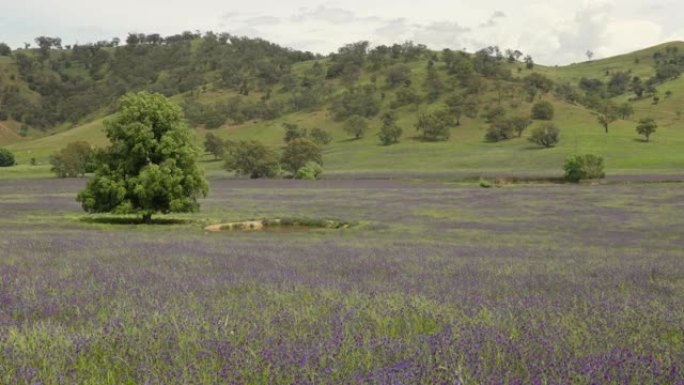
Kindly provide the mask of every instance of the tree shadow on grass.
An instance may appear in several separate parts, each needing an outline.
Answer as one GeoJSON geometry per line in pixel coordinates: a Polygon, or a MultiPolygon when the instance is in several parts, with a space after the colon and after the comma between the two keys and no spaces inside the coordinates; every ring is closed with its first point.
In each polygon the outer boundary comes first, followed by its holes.
{"type": "Polygon", "coordinates": [[[650,140],[647,140],[643,138],[634,138],[633,140],[634,142],[643,143],[651,143],[650,140]]]}
{"type": "Polygon", "coordinates": [[[167,218],[152,218],[150,222],[144,222],[142,217],[102,216],[95,217],[85,216],[79,220],[86,223],[95,224],[127,225],[179,225],[192,223],[193,221],[189,219],[167,218]]]}

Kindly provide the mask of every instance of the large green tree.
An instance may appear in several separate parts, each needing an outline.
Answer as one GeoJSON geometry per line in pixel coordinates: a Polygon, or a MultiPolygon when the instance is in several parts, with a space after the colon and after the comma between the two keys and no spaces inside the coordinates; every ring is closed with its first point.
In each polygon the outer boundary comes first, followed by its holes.
{"type": "Polygon", "coordinates": [[[111,144],[98,160],[95,178],[90,180],[85,190],[79,193],[77,199],[87,212],[133,213],[141,215],[144,222],[149,223],[154,213],[193,212],[199,209],[198,199],[208,193],[208,184],[197,162],[201,150],[197,145],[191,132],[185,125],[181,109],[160,94],[141,92],[136,94],[130,93],[120,98],[120,112],[112,119],[105,121],[106,134],[111,144]]]}

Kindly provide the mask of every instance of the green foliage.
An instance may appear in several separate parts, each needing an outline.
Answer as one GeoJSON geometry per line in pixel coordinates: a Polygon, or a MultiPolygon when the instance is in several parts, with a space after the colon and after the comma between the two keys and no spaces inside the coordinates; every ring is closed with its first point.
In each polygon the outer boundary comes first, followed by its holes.
{"type": "Polygon", "coordinates": [[[510,139],[514,137],[516,130],[511,119],[499,119],[492,122],[488,128],[487,132],[485,134],[485,139],[490,142],[497,142],[510,139]]]}
{"type": "Polygon", "coordinates": [[[644,118],[639,120],[636,130],[639,135],[645,136],[647,142],[650,141],[650,136],[655,133],[658,126],[653,118],[644,118]]]}
{"type": "Polygon", "coordinates": [[[300,128],[297,124],[289,123],[283,123],[282,125],[285,130],[284,142],[288,143],[295,139],[306,138],[308,134],[307,130],[300,128]]]}
{"type": "Polygon", "coordinates": [[[617,107],[617,112],[621,118],[622,120],[626,119],[632,115],[634,114],[634,109],[631,103],[627,102],[626,102],[617,107]]]}
{"type": "Polygon", "coordinates": [[[12,52],[11,48],[5,43],[4,42],[0,42],[0,56],[10,56],[12,52]]]}
{"type": "Polygon", "coordinates": [[[307,139],[300,138],[289,142],[285,147],[281,157],[281,163],[284,169],[295,175],[298,170],[310,162],[314,162],[320,165],[323,164],[322,154],[319,146],[307,139]]]}
{"type": "Polygon", "coordinates": [[[312,129],[309,135],[312,141],[320,146],[324,145],[328,145],[332,140],[332,136],[329,132],[319,128],[315,128],[313,129],[312,129]]]}
{"type": "Polygon", "coordinates": [[[470,118],[476,118],[479,111],[479,101],[476,96],[459,93],[458,94],[454,94],[448,97],[445,102],[449,111],[453,114],[456,119],[456,124],[458,127],[461,123],[462,116],[466,116],[470,118]]]}
{"type": "Polygon", "coordinates": [[[581,180],[590,179],[597,179],[604,178],[605,174],[603,170],[604,166],[603,158],[592,154],[585,155],[572,155],[566,158],[563,167],[565,174],[565,180],[576,183],[581,180]]]}
{"type": "Polygon", "coordinates": [[[421,132],[422,139],[426,141],[445,141],[449,139],[450,135],[450,128],[452,125],[452,119],[450,113],[445,110],[441,110],[431,113],[421,113],[415,126],[417,130],[421,132]]]}
{"type": "Polygon", "coordinates": [[[514,130],[517,134],[518,137],[521,137],[525,129],[531,124],[532,124],[532,120],[528,117],[524,116],[517,116],[510,119],[510,121],[514,130]]]}
{"type": "Polygon", "coordinates": [[[353,88],[343,93],[332,102],[331,109],[335,120],[340,121],[345,120],[353,115],[357,115],[363,117],[370,118],[376,115],[380,109],[380,104],[375,94],[376,90],[374,86],[370,85],[353,88]]]}
{"type": "Polygon", "coordinates": [[[260,142],[254,141],[242,141],[228,147],[224,167],[227,171],[234,172],[239,175],[248,175],[251,179],[264,178],[271,178],[277,176],[280,170],[278,155],[275,151],[260,142]]]}
{"type": "Polygon", "coordinates": [[[420,103],[421,98],[416,92],[413,88],[407,85],[398,89],[395,94],[395,99],[391,103],[391,108],[398,108],[407,105],[420,103]]]}
{"type": "Polygon", "coordinates": [[[9,150],[5,148],[0,148],[0,167],[7,167],[14,166],[15,164],[15,158],[13,153],[9,150]]]}
{"type": "Polygon", "coordinates": [[[411,83],[411,77],[412,71],[410,66],[406,64],[400,63],[402,64],[396,64],[388,68],[386,71],[387,84],[391,87],[395,87],[401,85],[409,86],[411,83]]]}
{"type": "Polygon", "coordinates": [[[294,179],[307,180],[315,180],[319,179],[323,172],[322,166],[316,162],[310,161],[305,164],[304,166],[297,170],[294,176],[294,179]]]}
{"type": "Polygon", "coordinates": [[[596,113],[598,123],[605,128],[605,133],[608,133],[608,129],[610,124],[617,120],[619,116],[617,106],[613,103],[609,101],[601,104],[598,109],[596,113]]]}
{"type": "Polygon", "coordinates": [[[185,126],[181,109],[161,95],[141,92],[126,94],[120,100],[120,112],[112,119],[105,121],[106,134],[111,144],[99,159],[95,177],[89,181],[86,189],[79,193],[77,199],[88,212],[136,213],[141,215],[145,221],[149,221],[154,213],[193,212],[199,209],[198,198],[206,196],[209,187],[197,162],[200,150],[193,141],[193,133],[185,126]]]}
{"type": "Polygon", "coordinates": [[[482,116],[487,123],[493,123],[497,121],[502,120],[506,113],[506,111],[504,107],[500,105],[496,104],[497,105],[490,105],[486,106],[485,110],[482,116]]]}
{"type": "Polygon", "coordinates": [[[369,127],[368,120],[362,117],[363,116],[353,115],[346,120],[344,127],[345,132],[357,139],[362,138],[367,131],[369,127]]]}
{"type": "Polygon", "coordinates": [[[71,142],[64,148],[50,157],[51,171],[61,178],[83,176],[87,172],[91,171],[97,167],[94,157],[94,152],[90,144],[84,141],[71,142]]]}
{"type": "Polygon", "coordinates": [[[554,116],[554,107],[550,102],[546,101],[542,101],[534,104],[532,108],[531,115],[533,119],[540,120],[552,120],[554,116]]]}
{"type": "Polygon", "coordinates": [[[213,155],[214,155],[215,159],[221,159],[225,152],[225,144],[222,139],[210,132],[206,134],[204,143],[204,147],[205,151],[213,155]]]}
{"type": "Polygon", "coordinates": [[[560,131],[554,123],[548,122],[541,125],[532,130],[530,137],[527,139],[531,142],[544,147],[549,148],[555,146],[559,142],[560,138],[560,131]]]}
{"type": "Polygon", "coordinates": [[[398,143],[403,131],[396,123],[397,119],[395,114],[391,111],[383,114],[382,119],[383,123],[379,132],[378,136],[380,140],[383,145],[389,145],[393,144],[398,143]]]}

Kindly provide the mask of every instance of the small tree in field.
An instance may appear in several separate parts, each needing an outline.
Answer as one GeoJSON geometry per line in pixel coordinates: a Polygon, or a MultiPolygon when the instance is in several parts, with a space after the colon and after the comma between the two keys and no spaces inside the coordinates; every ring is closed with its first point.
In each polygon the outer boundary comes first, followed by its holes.
{"type": "Polygon", "coordinates": [[[596,114],[598,123],[604,128],[606,134],[608,132],[609,125],[617,120],[619,116],[618,113],[618,109],[612,102],[607,102],[600,106],[596,114]]]}
{"type": "Polygon", "coordinates": [[[351,116],[345,123],[344,129],[348,134],[354,136],[355,139],[359,139],[363,137],[368,129],[368,120],[358,115],[351,116]]]}
{"type": "Polygon", "coordinates": [[[403,131],[396,123],[397,119],[395,113],[390,111],[382,115],[382,119],[383,123],[380,130],[378,134],[380,140],[383,145],[389,145],[393,144],[398,143],[403,131]]]}
{"type": "Polygon", "coordinates": [[[542,101],[535,104],[532,109],[532,118],[539,120],[552,120],[554,115],[554,109],[553,105],[549,102],[545,101],[542,101]]]}
{"type": "Polygon", "coordinates": [[[287,144],[281,157],[281,163],[284,169],[295,175],[300,168],[304,167],[307,163],[312,162],[322,165],[323,163],[320,147],[311,141],[304,139],[295,139],[287,144]]]}
{"type": "Polygon", "coordinates": [[[604,165],[602,157],[594,155],[588,154],[583,156],[577,155],[572,155],[566,158],[563,168],[565,172],[565,180],[576,183],[584,179],[597,179],[604,178],[605,174],[603,170],[604,165]]]}
{"type": "Polygon", "coordinates": [[[201,150],[195,145],[193,134],[185,125],[181,109],[160,94],[142,92],[126,94],[120,100],[119,113],[112,119],[105,121],[106,134],[111,144],[98,159],[95,177],[89,181],[86,188],[78,194],[77,199],[88,212],[132,213],[142,215],[143,222],[149,223],[154,213],[191,212],[199,210],[198,198],[206,196],[209,187],[197,162],[201,150]]]}
{"type": "Polygon", "coordinates": [[[645,118],[640,120],[636,128],[637,134],[645,136],[647,143],[650,139],[650,136],[655,132],[658,126],[654,119],[650,118],[645,118]]]}
{"type": "Polygon", "coordinates": [[[445,110],[438,111],[428,114],[420,114],[416,125],[416,129],[421,132],[423,140],[428,141],[447,141],[450,136],[450,128],[452,124],[451,114],[445,110]]]}
{"type": "Polygon", "coordinates": [[[13,153],[7,149],[3,148],[0,148],[0,167],[7,167],[14,166],[15,164],[15,158],[13,153]]]}
{"type": "Polygon", "coordinates": [[[312,141],[319,145],[325,145],[329,144],[332,140],[332,136],[329,132],[319,128],[315,128],[311,130],[309,137],[310,137],[312,141]]]}
{"type": "Polygon", "coordinates": [[[222,158],[225,152],[225,143],[217,136],[212,133],[207,133],[206,137],[205,135],[204,147],[207,152],[212,154],[217,160],[222,158]]]}
{"type": "Polygon", "coordinates": [[[61,178],[82,176],[89,171],[89,166],[93,161],[94,152],[90,144],[84,141],[80,141],[70,143],[64,148],[50,157],[50,162],[52,166],[51,171],[61,178]]]}
{"type": "Polygon", "coordinates": [[[228,146],[225,161],[224,168],[228,171],[232,171],[239,175],[246,175],[253,179],[262,178],[270,178],[275,176],[280,172],[280,167],[277,153],[273,150],[261,143],[256,141],[241,141],[228,146]]]}
{"type": "Polygon", "coordinates": [[[555,124],[548,122],[550,123],[543,124],[537,127],[532,131],[531,136],[527,139],[531,142],[544,147],[549,148],[555,146],[559,142],[560,136],[560,132],[558,128],[555,124]]]}

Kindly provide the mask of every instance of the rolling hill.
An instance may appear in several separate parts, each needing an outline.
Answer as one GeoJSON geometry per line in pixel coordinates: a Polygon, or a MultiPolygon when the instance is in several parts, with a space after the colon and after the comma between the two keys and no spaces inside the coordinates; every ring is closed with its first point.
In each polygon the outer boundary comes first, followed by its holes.
{"type": "MultiPolygon", "coordinates": [[[[325,174],[390,174],[421,173],[558,175],[564,158],[569,154],[592,153],[604,156],[608,174],[675,174],[684,171],[684,120],[684,79],[676,76],[653,83],[655,91],[638,99],[631,90],[610,94],[617,73],[631,81],[636,77],[645,81],[656,76],[662,63],[659,53],[684,51],[684,43],[673,42],[612,58],[556,67],[537,65],[530,68],[518,60],[497,60],[495,75],[474,71],[480,85],[473,86],[449,71],[444,54],[423,49],[417,57],[394,59],[378,67],[372,65],[371,51],[350,81],[343,75],[330,76],[331,70],[341,62],[353,45],[342,48],[338,54],[323,58],[302,57],[291,61],[288,68],[268,85],[259,84],[264,79],[250,75],[251,90],[244,91],[247,80],[228,86],[221,71],[207,64],[197,85],[186,91],[168,95],[186,109],[188,115],[198,108],[208,114],[237,105],[243,107],[210,130],[203,124],[191,121],[196,128],[199,140],[209,131],[229,140],[257,140],[272,146],[282,146],[283,123],[294,123],[305,129],[321,128],[331,133],[334,141],[323,147],[325,174]],[[489,124],[482,115],[488,107],[503,106],[507,116],[528,115],[533,104],[542,100],[552,103],[555,110],[554,122],[561,130],[561,141],[555,148],[541,149],[524,139],[531,128],[544,122],[535,121],[522,137],[491,143],[483,139],[489,124]],[[443,109],[450,94],[470,92],[470,87],[475,87],[480,103],[480,113],[474,118],[463,117],[460,125],[452,127],[450,139],[444,142],[428,142],[421,140],[414,126],[419,115],[443,109]],[[371,130],[362,139],[354,140],[343,131],[343,122],[334,116],[335,103],[351,89],[359,89],[365,86],[372,87],[380,111],[369,118],[371,130]],[[583,79],[597,80],[609,93],[602,91],[601,100],[632,105],[634,114],[611,124],[607,135],[597,121],[589,93],[577,84],[583,79]],[[394,110],[404,133],[399,144],[382,147],[377,138],[381,112],[394,110]],[[655,118],[659,126],[650,143],[643,142],[635,131],[636,122],[645,117],[655,118]],[[526,83],[532,73],[553,81],[553,89],[527,94],[526,83]],[[392,105],[405,84],[416,90],[421,102],[398,106],[392,105]],[[318,86],[323,97],[304,108],[293,108],[305,92],[313,93],[318,86]],[[248,116],[257,107],[280,106],[281,112],[275,116],[248,116]],[[429,71],[434,71],[442,87],[437,96],[430,98],[429,71]],[[402,66],[405,78],[399,86],[389,84],[390,72],[402,66]],[[578,101],[560,91],[561,84],[584,98],[578,101]],[[315,74],[321,68],[327,69],[327,75],[315,74]],[[315,86],[292,85],[315,82],[315,86]]],[[[20,136],[18,130],[23,125],[13,120],[5,121],[0,128],[0,143],[14,152],[20,165],[34,158],[38,166],[23,166],[21,174],[45,175],[49,155],[73,141],[84,140],[98,147],[106,144],[102,122],[113,109],[111,104],[105,103],[83,115],[77,122],[63,122],[42,130],[32,127],[20,136]]],[[[22,82],[14,62],[5,58],[0,63],[0,71],[29,99],[37,99],[36,92],[22,82]]],[[[214,162],[208,154],[203,163],[210,174],[224,175],[221,162],[214,162]]],[[[153,84],[141,88],[153,90],[176,69],[167,66],[153,84]]],[[[107,47],[112,56],[125,47],[107,47]]],[[[195,51],[204,43],[193,41],[195,51]]],[[[470,56],[477,67],[477,55],[470,56]]],[[[105,77],[93,83],[108,81],[105,77]]],[[[0,175],[10,172],[0,169],[0,175]]]]}

